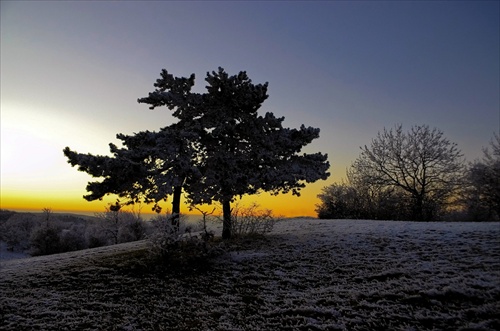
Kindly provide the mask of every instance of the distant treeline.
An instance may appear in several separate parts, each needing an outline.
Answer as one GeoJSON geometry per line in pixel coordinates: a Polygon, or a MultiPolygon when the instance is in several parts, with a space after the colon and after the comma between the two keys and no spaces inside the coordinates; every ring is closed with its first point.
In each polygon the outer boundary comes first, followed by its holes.
{"type": "Polygon", "coordinates": [[[151,230],[151,222],[145,222],[139,215],[125,211],[108,211],[98,214],[94,217],[80,217],[76,215],[55,214],[49,209],[44,209],[42,213],[23,213],[6,210],[0,210],[0,240],[6,243],[8,251],[25,252],[33,256],[51,254],[122,243],[144,239],[151,230]]]}
{"type": "Polygon", "coordinates": [[[347,181],[326,186],[318,197],[321,201],[316,210],[319,218],[348,219],[371,219],[427,221],[498,221],[500,217],[500,136],[495,134],[488,148],[483,149],[483,158],[467,165],[456,145],[444,138],[441,131],[424,126],[412,127],[409,132],[403,132],[401,125],[394,129],[381,131],[369,147],[364,146],[360,155],[347,171],[347,181]]]}

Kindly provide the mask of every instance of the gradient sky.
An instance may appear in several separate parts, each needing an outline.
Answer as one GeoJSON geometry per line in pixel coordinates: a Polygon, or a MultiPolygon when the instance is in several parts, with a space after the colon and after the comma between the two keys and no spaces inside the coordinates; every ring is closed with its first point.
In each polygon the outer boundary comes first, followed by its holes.
{"type": "Polygon", "coordinates": [[[321,137],[306,148],[307,152],[321,151],[329,154],[332,175],[329,180],[309,185],[300,198],[288,196],[270,197],[266,193],[251,199],[286,216],[313,215],[321,188],[345,177],[345,171],[360,153],[359,147],[370,143],[379,130],[400,123],[407,129],[414,125],[426,124],[441,129],[449,140],[456,142],[468,161],[481,157],[481,150],[500,129],[500,30],[498,1],[390,1],[255,2],[77,1],[1,1],[1,208],[14,209],[103,210],[105,202],[86,202],[82,197],[90,177],[67,164],[62,150],[66,145],[79,152],[108,155],[108,143],[116,141],[115,134],[159,129],[175,121],[167,108],[150,111],[146,105],[137,103],[137,98],[147,96],[163,68],[177,76],[197,75],[196,91],[204,92],[206,72],[222,67],[232,75],[245,70],[254,83],[269,82],[269,98],[260,109],[285,117],[285,126],[298,127],[302,124],[321,128],[321,137]]]}

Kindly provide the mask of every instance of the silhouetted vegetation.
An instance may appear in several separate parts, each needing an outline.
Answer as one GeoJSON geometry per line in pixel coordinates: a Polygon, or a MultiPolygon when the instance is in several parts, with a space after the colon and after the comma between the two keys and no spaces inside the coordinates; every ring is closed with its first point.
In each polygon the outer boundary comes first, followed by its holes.
{"type": "Polygon", "coordinates": [[[470,165],[467,178],[468,180],[468,185],[465,189],[463,201],[470,217],[475,220],[493,219],[500,220],[500,136],[495,134],[490,143],[490,148],[483,149],[483,158],[474,162],[470,165]]]}
{"type": "Polygon", "coordinates": [[[328,178],[329,163],[325,153],[300,153],[302,148],[319,137],[319,129],[302,125],[299,129],[283,128],[284,117],[279,118],[269,112],[259,116],[258,111],[267,97],[267,84],[253,84],[245,71],[231,77],[221,68],[206,75],[207,93],[195,93],[191,91],[195,78],[193,73],[189,78],[175,77],[164,70],[154,85],[156,89],[144,98],[140,98],[138,102],[149,104],[151,109],[165,105],[179,121],[156,132],[145,131],[129,136],[118,134],[117,138],[123,142],[123,148],[110,144],[112,157],[78,153],[66,147],[63,152],[71,165],[95,177],[105,178],[99,182],[90,182],[87,187],[89,194],[84,197],[89,201],[99,199],[108,194],[116,194],[123,200],[122,204],[132,204],[138,202],[155,203],[153,209],[159,211],[158,202],[166,200],[167,196],[172,195],[172,223],[176,226],[180,208],[180,200],[183,189],[191,205],[218,203],[222,204],[223,222],[222,238],[227,239],[232,235],[231,203],[238,197],[263,191],[275,194],[290,192],[298,196],[305,184],[328,178]]]}
{"type": "Polygon", "coordinates": [[[149,231],[148,225],[139,215],[121,210],[113,211],[107,208],[105,212],[96,214],[94,218],[84,218],[74,215],[56,214],[46,207],[41,214],[29,213],[21,213],[2,211],[3,215],[10,215],[9,219],[0,220],[0,240],[6,243],[7,250],[14,252],[24,252],[34,256],[52,254],[78,250],[134,241],[145,239],[147,231],[149,231]]]}
{"type": "Polygon", "coordinates": [[[446,139],[441,131],[424,126],[413,127],[408,133],[404,133],[401,126],[397,126],[395,130],[385,130],[372,141],[371,146],[362,148],[362,153],[347,172],[347,183],[336,183],[324,188],[318,196],[321,201],[316,210],[319,218],[372,219],[429,221],[448,220],[498,220],[500,201],[500,152],[498,135],[491,143],[492,151],[484,149],[484,158],[467,167],[457,146],[446,139]]]}

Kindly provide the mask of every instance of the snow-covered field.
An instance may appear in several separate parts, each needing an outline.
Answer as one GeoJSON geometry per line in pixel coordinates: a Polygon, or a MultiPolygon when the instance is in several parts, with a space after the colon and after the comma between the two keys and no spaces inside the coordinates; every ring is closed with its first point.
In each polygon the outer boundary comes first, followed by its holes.
{"type": "Polygon", "coordinates": [[[296,219],[279,222],[271,235],[264,238],[229,244],[227,253],[221,256],[207,269],[165,273],[149,272],[140,262],[148,248],[145,241],[51,256],[5,261],[0,266],[0,330],[7,330],[324,330],[500,330],[500,223],[424,223],[338,220],[296,219]]]}

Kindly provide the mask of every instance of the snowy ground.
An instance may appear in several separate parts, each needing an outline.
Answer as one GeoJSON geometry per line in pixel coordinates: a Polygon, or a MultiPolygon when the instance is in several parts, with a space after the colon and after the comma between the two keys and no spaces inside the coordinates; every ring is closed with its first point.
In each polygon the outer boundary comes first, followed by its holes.
{"type": "Polygon", "coordinates": [[[29,257],[30,255],[26,253],[9,251],[6,243],[2,241],[0,241],[0,263],[7,260],[18,259],[29,257]]]}
{"type": "Polygon", "coordinates": [[[431,223],[298,219],[283,221],[277,224],[272,234],[265,238],[229,245],[228,252],[217,259],[211,268],[163,274],[149,272],[140,262],[148,248],[146,241],[51,256],[5,261],[0,266],[0,329],[101,330],[500,330],[500,223],[431,223]]]}

